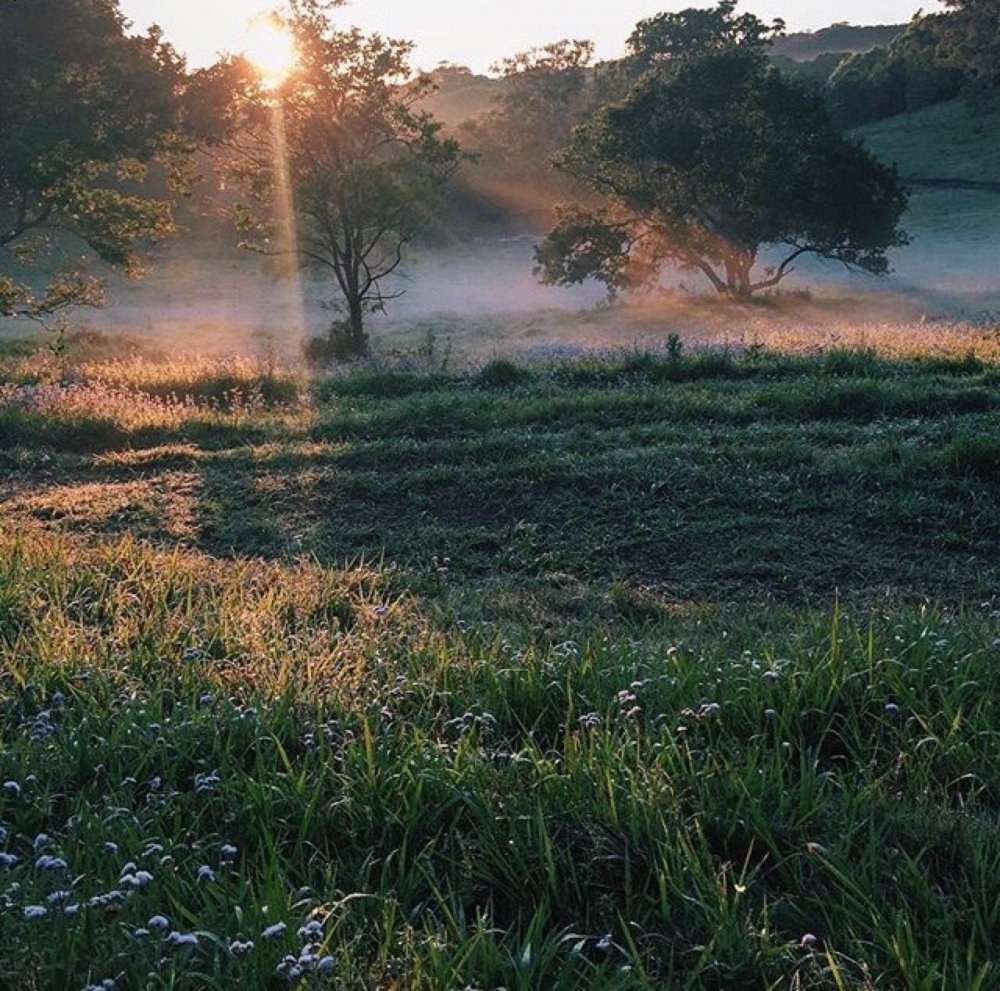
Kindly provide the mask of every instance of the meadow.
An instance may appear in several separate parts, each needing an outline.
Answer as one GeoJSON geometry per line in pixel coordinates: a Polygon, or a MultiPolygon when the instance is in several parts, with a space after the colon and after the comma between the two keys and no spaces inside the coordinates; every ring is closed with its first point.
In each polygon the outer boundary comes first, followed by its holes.
{"type": "Polygon", "coordinates": [[[995,954],[1000,924],[1000,338],[992,326],[931,324],[846,327],[828,336],[758,328],[707,348],[671,336],[654,347],[462,359],[429,345],[325,374],[280,359],[161,355],[133,341],[90,334],[56,354],[33,342],[6,342],[0,355],[0,988],[686,989],[883,989],[981,991],[1000,986],[995,954]]]}

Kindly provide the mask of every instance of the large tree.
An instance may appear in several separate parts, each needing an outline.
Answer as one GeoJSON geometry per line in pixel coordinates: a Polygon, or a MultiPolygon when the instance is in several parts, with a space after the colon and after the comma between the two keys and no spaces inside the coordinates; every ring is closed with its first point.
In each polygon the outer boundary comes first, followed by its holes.
{"type": "Polygon", "coordinates": [[[1000,83],[1000,0],[944,0],[945,4],[955,12],[944,24],[943,37],[943,48],[965,74],[967,94],[974,104],[982,105],[994,99],[1000,83]]]}
{"type": "Polygon", "coordinates": [[[101,302],[101,284],[79,261],[86,256],[129,270],[135,266],[137,248],[172,232],[171,211],[165,199],[144,193],[143,182],[152,163],[159,162],[175,185],[189,178],[192,135],[186,116],[187,99],[200,89],[197,104],[211,88],[213,73],[187,77],[183,63],[157,31],[133,38],[115,0],[0,0],[0,189],[0,315],[41,317],[69,306],[101,302]]]}
{"type": "Polygon", "coordinates": [[[603,108],[578,129],[556,164],[602,199],[599,207],[563,206],[558,223],[537,251],[539,273],[548,283],[569,284],[595,277],[613,291],[655,285],[665,262],[702,273],[718,292],[742,297],[779,284],[792,270],[796,259],[810,252],[878,275],[888,270],[887,249],[906,242],[899,223],[907,201],[894,171],[878,163],[860,145],[837,132],[818,93],[781,73],[766,58],[769,40],[781,25],[768,26],[749,15],[736,16],[734,3],[727,0],[714,9],[665,14],[639,25],[629,41],[636,79],[624,100],[603,108]],[[764,247],[785,248],[779,260],[759,271],[758,256],[764,247]]]}
{"type": "Polygon", "coordinates": [[[418,108],[431,82],[422,78],[413,79],[408,62],[411,43],[334,27],[327,10],[334,5],[314,0],[292,0],[282,18],[297,42],[298,64],[282,84],[262,98],[268,118],[251,127],[240,174],[246,188],[254,194],[243,217],[247,247],[273,254],[287,249],[332,278],[337,304],[347,313],[330,326],[334,343],[353,354],[367,351],[366,314],[380,310],[399,293],[387,289],[387,279],[401,266],[406,248],[431,222],[441,189],[464,158],[456,141],[441,136],[439,122],[418,108]],[[274,230],[289,223],[282,210],[293,212],[296,244],[284,246],[274,230]],[[283,185],[288,195],[284,204],[280,203],[283,185]]]}

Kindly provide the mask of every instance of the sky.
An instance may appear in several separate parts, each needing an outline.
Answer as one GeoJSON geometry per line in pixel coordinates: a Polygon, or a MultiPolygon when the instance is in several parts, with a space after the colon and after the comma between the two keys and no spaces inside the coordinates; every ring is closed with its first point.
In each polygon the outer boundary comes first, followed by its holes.
{"type": "MultiPolygon", "coordinates": [[[[594,40],[601,58],[617,57],[636,22],[661,11],[713,5],[699,0],[466,0],[359,0],[336,12],[336,21],[415,42],[414,65],[428,70],[442,61],[456,62],[483,73],[496,60],[540,44],[568,37],[594,40]]],[[[139,31],[156,22],[164,29],[167,38],[197,66],[210,63],[217,52],[241,50],[247,20],[276,4],[264,0],[121,0],[121,7],[139,31]]],[[[926,12],[940,8],[934,0],[812,0],[750,0],[740,7],[767,20],[781,16],[791,30],[812,30],[840,20],[858,24],[899,23],[908,21],[922,5],[926,12]]]]}

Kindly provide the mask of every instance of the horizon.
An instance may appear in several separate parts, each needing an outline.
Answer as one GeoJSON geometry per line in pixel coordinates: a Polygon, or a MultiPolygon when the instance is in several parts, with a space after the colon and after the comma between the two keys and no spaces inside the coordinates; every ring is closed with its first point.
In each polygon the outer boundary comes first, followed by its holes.
{"type": "MultiPolygon", "coordinates": [[[[476,73],[487,73],[491,65],[504,57],[563,38],[587,38],[595,43],[599,59],[616,58],[624,52],[626,38],[638,21],[665,10],[676,11],[689,6],[713,6],[702,2],[639,0],[622,0],[611,14],[603,3],[587,0],[569,9],[555,0],[488,0],[479,4],[474,17],[453,11],[457,5],[444,0],[416,5],[405,0],[371,0],[363,5],[347,4],[333,16],[343,27],[353,26],[414,42],[413,67],[429,70],[443,62],[466,66],[476,73]]],[[[195,67],[210,64],[223,52],[239,53],[249,20],[275,7],[264,0],[213,0],[210,11],[173,0],[122,0],[121,7],[136,31],[143,32],[155,23],[163,29],[165,36],[195,67]]],[[[781,16],[790,32],[815,31],[843,21],[858,26],[906,23],[921,10],[930,14],[942,8],[936,0],[921,5],[918,0],[880,0],[874,3],[861,0],[842,0],[834,14],[824,0],[764,0],[740,6],[767,21],[781,16]]]]}

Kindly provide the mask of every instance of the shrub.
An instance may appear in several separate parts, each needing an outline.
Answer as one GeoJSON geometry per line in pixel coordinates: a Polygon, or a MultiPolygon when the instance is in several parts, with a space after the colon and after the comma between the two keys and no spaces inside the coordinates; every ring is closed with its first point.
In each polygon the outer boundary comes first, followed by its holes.
{"type": "Polygon", "coordinates": [[[495,357],[485,364],[478,374],[476,380],[479,385],[488,388],[512,388],[523,384],[531,378],[530,372],[526,369],[505,358],[495,357]]]}

